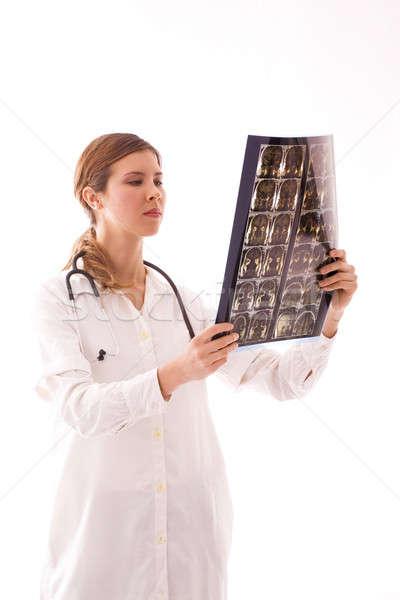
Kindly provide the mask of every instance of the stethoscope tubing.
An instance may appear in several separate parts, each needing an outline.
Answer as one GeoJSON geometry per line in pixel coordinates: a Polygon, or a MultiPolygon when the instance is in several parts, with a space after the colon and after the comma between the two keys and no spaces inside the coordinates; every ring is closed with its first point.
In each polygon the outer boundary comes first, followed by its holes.
{"type": "MultiPolygon", "coordinates": [[[[75,274],[80,274],[86,277],[89,281],[94,294],[101,301],[99,292],[93,277],[86,271],[77,267],[77,260],[85,254],[86,250],[82,250],[73,257],[71,270],[66,274],[66,284],[69,298],[76,312],[75,300],[71,284],[71,277],[75,274]]],[[[173,280],[158,266],[148,261],[144,260],[142,261],[147,266],[156,270],[162,274],[167,280],[171,286],[176,296],[187,328],[191,339],[196,336],[195,335],[194,331],[189,319],[180,294],[173,280]]],[[[106,353],[103,349],[100,349],[97,359],[99,360],[103,360],[106,353]]],[[[82,342],[80,339],[81,346],[82,348],[82,342]]],[[[101,310],[104,310],[103,305],[101,310]]],[[[118,348],[118,343],[116,341],[117,346],[118,348]]]]}

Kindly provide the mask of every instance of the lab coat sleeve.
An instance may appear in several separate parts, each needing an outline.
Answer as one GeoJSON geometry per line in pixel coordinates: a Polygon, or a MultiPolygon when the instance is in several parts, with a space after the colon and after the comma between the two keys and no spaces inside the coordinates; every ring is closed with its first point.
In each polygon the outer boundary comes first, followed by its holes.
{"type": "Polygon", "coordinates": [[[41,363],[41,372],[34,389],[41,399],[55,401],[58,416],[85,438],[101,435],[116,435],[120,429],[131,426],[141,419],[164,412],[168,406],[161,393],[156,367],[126,380],[103,383],[95,382],[92,375],[90,363],[81,352],[76,324],[71,317],[71,309],[56,289],[49,289],[43,282],[39,287],[34,299],[34,323],[41,363]]]}
{"type": "MultiPolygon", "coordinates": [[[[226,382],[233,392],[238,392],[249,388],[259,393],[269,395],[280,401],[304,397],[315,385],[326,367],[337,333],[331,339],[322,334],[317,340],[302,342],[291,342],[291,346],[282,353],[267,346],[232,352],[228,354],[227,361],[215,373],[220,378],[226,382]],[[311,370],[311,374],[307,377],[311,370]]],[[[209,302],[201,300],[203,311],[203,329],[215,323],[217,308],[209,302]]]]}

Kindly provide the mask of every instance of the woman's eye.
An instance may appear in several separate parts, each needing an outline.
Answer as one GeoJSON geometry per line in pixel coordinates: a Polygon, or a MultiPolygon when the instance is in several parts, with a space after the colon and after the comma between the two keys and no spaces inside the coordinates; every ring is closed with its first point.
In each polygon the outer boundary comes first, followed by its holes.
{"type": "MultiPolygon", "coordinates": [[[[139,185],[143,182],[140,180],[136,180],[138,181],[133,181],[129,182],[130,184],[135,185],[139,185]]],[[[158,181],[156,182],[157,184],[162,186],[163,184],[163,182],[162,181],[158,181]]]]}

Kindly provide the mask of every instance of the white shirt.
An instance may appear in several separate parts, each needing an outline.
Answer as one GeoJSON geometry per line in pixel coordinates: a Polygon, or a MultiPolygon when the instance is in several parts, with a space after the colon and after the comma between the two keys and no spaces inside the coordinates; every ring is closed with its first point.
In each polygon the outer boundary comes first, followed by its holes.
{"type": "MultiPolygon", "coordinates": [[[[41,584],[41,600],[225,600],[227,592],[227,564],[232,538],[233,510],[224,461],[208,405],[207,378],[186,383],[176,389],[168,402],[164,400],[158,383],[157,368],[181,354],[191,339],[169,281],[151,267],[147,267],[145,296],[143,308],[139,312],[122,291],[115,293],[105,290],[96,282],[109,321],[105,320],[88,280],[79,274],[71,277],[79,322],[73,314],[65,283],[65,271],[49,278],[37,288],[35,311],[42,370],[35,389],[41,398],[52,401],[56,411],[56,420],[68,434],[63,441],[62,467],[56,493],[41,584]],[[100,349],[107,350],[103,361],[97,359],[100,349]]],[[[226,364],[215,371],[235,393],[247,387],[280,400],[302,397],[315,385],[326,365],[335,338],[322,335],[317,341],[293,343],[283,354],[273,349],[271,345],[230,353],[226,364]]],[[[181,284],[177,284],[196,335],[214,323],[216,311],[201,295],[181,284]]]]}

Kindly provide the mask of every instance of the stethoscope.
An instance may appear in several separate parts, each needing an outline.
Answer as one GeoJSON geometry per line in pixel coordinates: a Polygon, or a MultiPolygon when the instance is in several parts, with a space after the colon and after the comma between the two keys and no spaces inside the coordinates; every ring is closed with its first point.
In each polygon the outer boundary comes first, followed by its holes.
{"type": "MultiPolygon", "coordinates": [[[[116,339],[109,320],[103,307],[98,289],[92,276],[86,271],[77,267],[77,260],[87,252],[83,249],[73,257],[71,270],[66,274],[66,284],[70,301],[71,301],[74,312],[77,314],[74,295],[72,291],[70,279],[72,275],[77,274],[84,275],[89,281],[94,294],[98,301],[102,312],[106,320],[109,324],[112,336],[117,350],[114,354],[109,351],[109,355],[115,355],[119,350],[118,343],[116,339]]],[[[179,292],[176,286],[172,280],[162,269],[150,262],[143,260],[144,264],[160,272],[169,282],[176,296],[186,325],[191,339],[196,336],[195,334],[188,317],[186,310],[179,292]]],[[[97,360],[102,361],[106,353],[104,349],[101,348],[98,353],[97,360]]],[[[78,326],[78,332],[81,348],[83,353],[83,346],[78,326]]]]}

